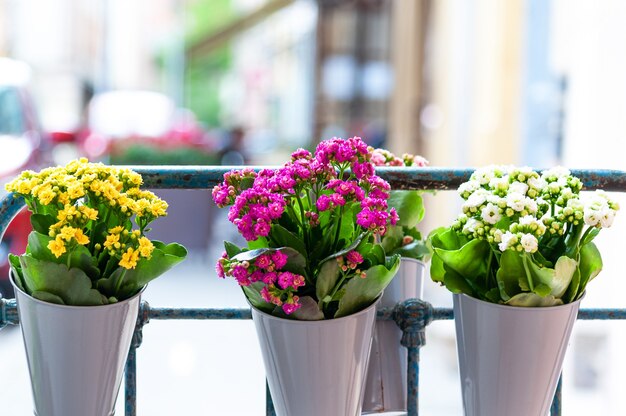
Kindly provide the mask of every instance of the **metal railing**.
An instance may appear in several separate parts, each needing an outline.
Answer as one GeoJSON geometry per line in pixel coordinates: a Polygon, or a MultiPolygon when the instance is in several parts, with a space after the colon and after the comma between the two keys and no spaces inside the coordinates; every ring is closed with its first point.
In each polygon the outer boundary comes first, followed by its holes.
{"type": "MultiPolygon", "coordinates": [[[[378,312],[378,319],[395,321],[403,332],[401,344],[407,348],[408,358],[407,387],[408,391],[407,416],[417,416],[419,412],[419,363],[420,349],[425,343],[426,327],[434,320],[453,320],[453,311],[448,308],[434,308],[427,302],[416,299],[410,299],[378,312]]],[[[233,320],[251,319],[250,309],[196,308],[154,308],[144,301],[141,306],[137,324],[126,365],[125,378],[125,416],[136,416],[136,354],[142,340],[142,327],[151,320],[233,320]]],[[[144,187],[152,189],[209,189],[222,181],[223,174],[231,169],[227,167],[195,166],[132,167],[144,177],[144,187]]],[[[411,168],[377,168],[377,173],[389,182],[393,189],[454,190],[471,176],[472,170],[467,169],[411,168]]],[[[612,191],[626,192],[626,172],[611,170],[573,170],[572,173],[581,179],[586,190],[601,189],[612,191]]],[[[0,202],[0,238],[4,233],[10,222],[24,206],[22,199],[7,195],[0,202]]],[[[577,319],[590,320],[626,320],[626,309],[581,309],[577,319]]],[[[20,324],[15,299],[1,299],[0,304],[0,327],[20,324]]],[[[551,409],[551,416],[561,416],[561,384],[560,381],[551,409]]],[[[266,411],[267,416],[275,415],[270,395],[268,390],[266,411]]]]}

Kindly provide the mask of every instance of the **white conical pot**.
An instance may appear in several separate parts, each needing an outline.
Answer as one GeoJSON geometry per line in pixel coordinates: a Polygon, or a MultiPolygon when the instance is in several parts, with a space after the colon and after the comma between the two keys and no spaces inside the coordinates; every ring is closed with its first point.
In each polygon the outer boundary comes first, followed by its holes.
{"type": "Polygon", "coordinates": [[[262,312],[252,307],[252,315],[261,347],[269,387],[277,416],[357,416],[361,414],[361,403],[365,376],[376,315],[376,303],[364,310],[349,316],[335,319],[316,321],[301,321],[279,318],[262,312]]]}
{"type": "Polygon", "coordinates": [[[28,295],[14,285],[30,375],[36,416],[112,416],[115,412],[115,404],[138,315],[141,292],[131,298],[114,304],[99,306],[66,306],[40,301],[28,295]]]}
{"type": "MultiPolygon", "coordinates": [[[[381,321],[376,323],[368,369],[363,402],[363,412],[405,411],[407,400],[407,349],[400,344],[403,333],[394,321],[381,321]]],[[[425,268],[425,264],[421,261],[409,258],[402,258],[397,274],[385,290],[378,308],[392,308],[398,303],[411,298],[422,298],[425,268]]]]}
{"type": "Polygon", "coordinates": [[[458,293],[453,299],[463,403],[465,416],[546,416],[552,403],[570,336],[579,308],[580,300],[569,304],[552,307],[515,307],[484,302],[458,293]]]}

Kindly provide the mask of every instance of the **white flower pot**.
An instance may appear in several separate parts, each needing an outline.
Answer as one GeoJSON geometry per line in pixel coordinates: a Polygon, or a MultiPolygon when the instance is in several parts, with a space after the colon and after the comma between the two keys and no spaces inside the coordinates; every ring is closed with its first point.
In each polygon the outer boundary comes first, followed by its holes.
{"type": "Polygon", "coordinates": [[[66,306],[40,301],[23,292],[14,284],[18,309],[29,369],[34,402],[34,414],[40,416],[112,416],[115,412],[115,404],[138,315],[141,292],[130,299],[113,304],[100,306],[66,306]]]}
{"type": "MultiPolygon", "coordinates": [[[[406,411],[407,395],[407,349],[400,344],[403,333],[394,321],[379,321],[375,328],[367,375],[363,404],[363,412],[406,411]]],[[[411,298],[422,298],[425,267],[423,262],[409,258],[402,258],[398,272],[392,281],[385,290],[378,308],[392,308],[398,303],[411,298]]]]}
{"type": "Polygon", "coordinates": [[[465,295],[454,295],[454,311],[463,403],[465,416],[546,416],[552,403],[570,336],[578,312],[580,301],[556,307],[515,307],[494,304],[478,300],[465,295]]]}
{"type": "Polygon", "coordinates": [[[261,347],[269,387],[277,416],[357,416],[361,414],[361,403],[365,376],[376,315],[376,303],[364,310],[352,315],[335,319],[316,321],[299,321],[279,318],[262,312],[252,307],[252,315],[261,347]]]}

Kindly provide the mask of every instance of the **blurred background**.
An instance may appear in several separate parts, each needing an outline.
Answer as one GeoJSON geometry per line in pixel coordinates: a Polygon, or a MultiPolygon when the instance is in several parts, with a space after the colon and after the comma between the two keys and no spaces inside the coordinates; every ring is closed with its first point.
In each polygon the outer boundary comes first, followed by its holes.
{"type": "MultiPolygon", "coordinates": [[[[434,167],[474,167],[495,163],[510,163],[541,168],[561,164],[571,168],[623,169],[626,143],[626,2],[615,0],[464,0],[0,0],[0,182],[4,183],[21,170],[65,162],[79,156],[119,164],[256,164],[281,164],[296,147],[313,148],[322,138],[361,136],[371,145],[425,156],[434,167]]],[[[138,414],[264,415],[264,380],[256,339],[250,322],[153,322],[144,329],[144,343],[139,351],[138,414]]],[[[210,202],[208,191],[159,191],[170,204],[170,217],[155,228],[154,238],[182,242],[191,249],[190,260],[151,285],[144,298],[154,306],[247,306],[235,284],[217,279],[212,268],[223,239],[237,239],[233,228],[210,202]]],[[[564,370],[564,415],[623,415],[626,403],[622,390],[624,322],[577,322],[564,370]]],[[[435,322],[428,329],[428,344],[422,351],[420,397],[421,414],[438,416],[462,414],[452,322],[435,322]]],[[[0,372],[11,375],[0,380],[0,404],[7,414],[31,414],[30,392],[19,330],[6,328],[0,336],[0,372]]],[[[606,267],[586,297],[582,307],[626,307],[619,259],[623,249],[624,221],[619,215],[613,227],[598,238],[606,267]]],[[[455,218],[461,203],[453,191],[428,194],[424,233],[455,218]]],[[[9,250],[23,250],[26,220],[19,217],[0,245],[0,259],[9,250]]],[[[450,294],[430,284],[424,296],[437,306],[450,306],[450,294]]]]}

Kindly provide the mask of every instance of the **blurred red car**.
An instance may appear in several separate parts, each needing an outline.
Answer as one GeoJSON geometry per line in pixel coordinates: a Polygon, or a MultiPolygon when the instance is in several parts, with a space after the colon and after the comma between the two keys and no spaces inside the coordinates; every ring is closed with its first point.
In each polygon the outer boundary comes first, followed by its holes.
{"type": "MultiPolygon", "coordinates": [[[[4,185],[23,170],[28,169],[37,169],[47,164],[45,157],[50,143],[42,132],[32,98],[28,91],[31,70],[25,63],[5,58],[0,58],[0,197],[6,195],[4,185]]],[[[13,290],[9,280],[8,253],[20,254],[24,252],[27,242],[28,235],[31,230],[29,215],[28,211],[23,210],[11,223],[0,242],[0,292],[5,298],[13,296],[13,290]]]]}

